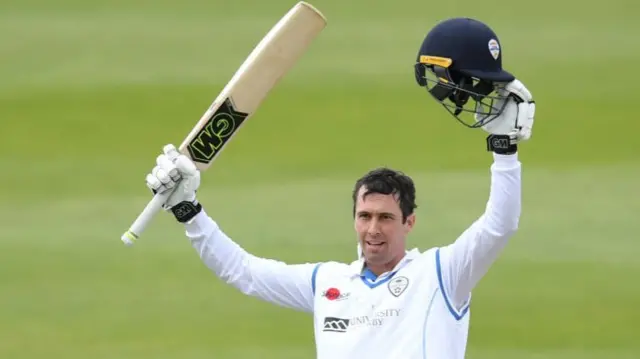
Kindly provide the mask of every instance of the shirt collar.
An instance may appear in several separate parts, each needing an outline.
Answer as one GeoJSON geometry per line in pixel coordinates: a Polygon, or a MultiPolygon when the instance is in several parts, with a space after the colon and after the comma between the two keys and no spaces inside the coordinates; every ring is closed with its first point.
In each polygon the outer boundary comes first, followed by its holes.
{"type": "MultiPolygon", "coordinates": [[[[414,249],[406,251],[404,256],[399,262],[391,271],[381,274],[380,277],[386,276],[388,273],[392,273],[398,271],[399,269],[418,257],[420,254],[419,250],[415,247],[414,249]]],[[[365,267],[364,257],[363,257],[355,261],[350,264],[351,274],[353,276],[358,276],[362,275],[365,267]]]]}

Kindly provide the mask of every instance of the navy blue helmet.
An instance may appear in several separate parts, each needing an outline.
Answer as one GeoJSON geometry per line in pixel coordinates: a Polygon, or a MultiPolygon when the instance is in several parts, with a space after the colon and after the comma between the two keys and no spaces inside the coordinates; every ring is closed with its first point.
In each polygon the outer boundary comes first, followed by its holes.
{"type": "Polygon", "coordinates": [[[483,126],[501,114],[506,104],[506,95],[499,89],[515,79],[513,75],[502,68],[502,54],[500,40],[493,30],[480,21],[468,18],[452,18],[439,23],[429,31],[422,43],[418,53],[415,65],[415,78],[419,85],[423,87],[457,119],[466,126],[474,128],[483,126]],[[474,120],[468,123],[459,116],[463,113],[473,114],[474,120]]]}

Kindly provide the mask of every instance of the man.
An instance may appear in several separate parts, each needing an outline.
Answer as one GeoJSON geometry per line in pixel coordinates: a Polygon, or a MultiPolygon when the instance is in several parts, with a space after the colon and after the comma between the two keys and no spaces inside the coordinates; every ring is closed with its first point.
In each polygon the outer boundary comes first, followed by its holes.
{"type": "Polygon", "coordinates": [[[157,192],[174,191],[164,205],[186,229],[186,235],[206,266],[222,280],[244,293],[281,306],[313,313],[317,358],[346,358],[456,359],[464,357],[468,331],[471,293],[517,229],[521,210],[521,165],[518,158],[518,143],[531,137],[535,105],[528,90],[512,75],[502,69],[500,44],[495,33],[483,23],[469,19],[457,18],[441,22],[429,32],[420,49],[415,67],[417,82],[458,120],[469,127],[481,128],[488,132],[486,147],[492,154],[490,195],[485,212],[450,245],[423,251],[405,249],[405,240],[415,224],[415,187],[410,177],[387,168],[374,169],[358,180],[353,189],[353,211],[359,259],[349,264],[334,262],[298,264],[293,265],[252,255],[230,239],[197,201],[195,192],[200,183],[199,173],[187,157],[180,155],[172,145],[167,145],[157,160],[157,165],[146,178],[148,187],[157,192]],[[462,118],[465,114],[472,117],[472,123],[462,118]]]}

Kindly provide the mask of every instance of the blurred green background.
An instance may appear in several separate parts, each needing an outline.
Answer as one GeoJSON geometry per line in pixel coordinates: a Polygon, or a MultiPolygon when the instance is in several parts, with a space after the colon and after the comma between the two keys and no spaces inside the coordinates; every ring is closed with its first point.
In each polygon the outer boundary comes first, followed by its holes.
{"type": "MultiPolygon", "coordinates": [[[[504,66],[523,80],[538,102],[533,140],[522,146],[524,198],[521,230],[475,292],[468,356],[475,359],[540,358],[551,359],[640,358],[638,233],[640,149],[635,111],[640,55],[637,39],[639,2],[628,0],[592,2],[542,0],[529,4],[493,0],[436,2],[418,1],[315,0],[313,4],[326,14],[330,24],[296,66],[277,87],[204,178],[198,196],[226,232],[252,253],[293,263],[326,260],[352,261],[356,256],[349,195],[355,179],[373,166],[388,165],[413,175],[418,187],[419,217],[410,245],[424,249],[450,242],[483,211],[488,194],[490,155],[484,151],[484,132],[465,129],[414,84],[412,66],[423,35],[438,21],[453,16],[471,16],[489,23],[501,37],[504,66]]],[[[143,180],[165,143],[179,144],[254,46],[295,1],[223,0],[90,0],[0,0],[0,199],[0,358],[138,358],[314,358],[312,317],[248,298],[217,280],[202,264],[170,215],[158,216],[135,248],[124,248],[119,238],[150,198],[143,180]]]]}

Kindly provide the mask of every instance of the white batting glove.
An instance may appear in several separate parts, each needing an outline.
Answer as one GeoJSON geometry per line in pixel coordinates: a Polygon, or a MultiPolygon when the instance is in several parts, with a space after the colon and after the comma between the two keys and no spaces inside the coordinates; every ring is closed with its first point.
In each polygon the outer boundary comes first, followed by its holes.
{"type": "Polygon", "coordinates": [[[157,157],[156,161],[156,165],[146,177],[146,186],[155,193],[163,193],[167,191],[173,191],[163,206],[166,210],[170,210],[182,203],[196,203],[196,192],[200,184],[200,173],[193,162],[187,157],[179,153],[174,145],[170,144],[164,146],[162,154],[157,157]]]}
{"type": "MultiPolygon", "coordinates": [[[[492,146],[488,143],[495,138],[508,137],[511,146],[515,145],[520,142],[531,139],[536,105],[531,93],[522,82],[516,79],[506,85],[503,89],[499,90],[500,96],[509,96],[505,99],[496,100],[493,106],[496,110],[504,107],[503,111],[499,116],[482,126],[485,131],[495,136],[491,136],[487,139],[489,148],[492,146]]],[[[479,114],[475,114],[476,121],[482,120],[479,114]]]]}

